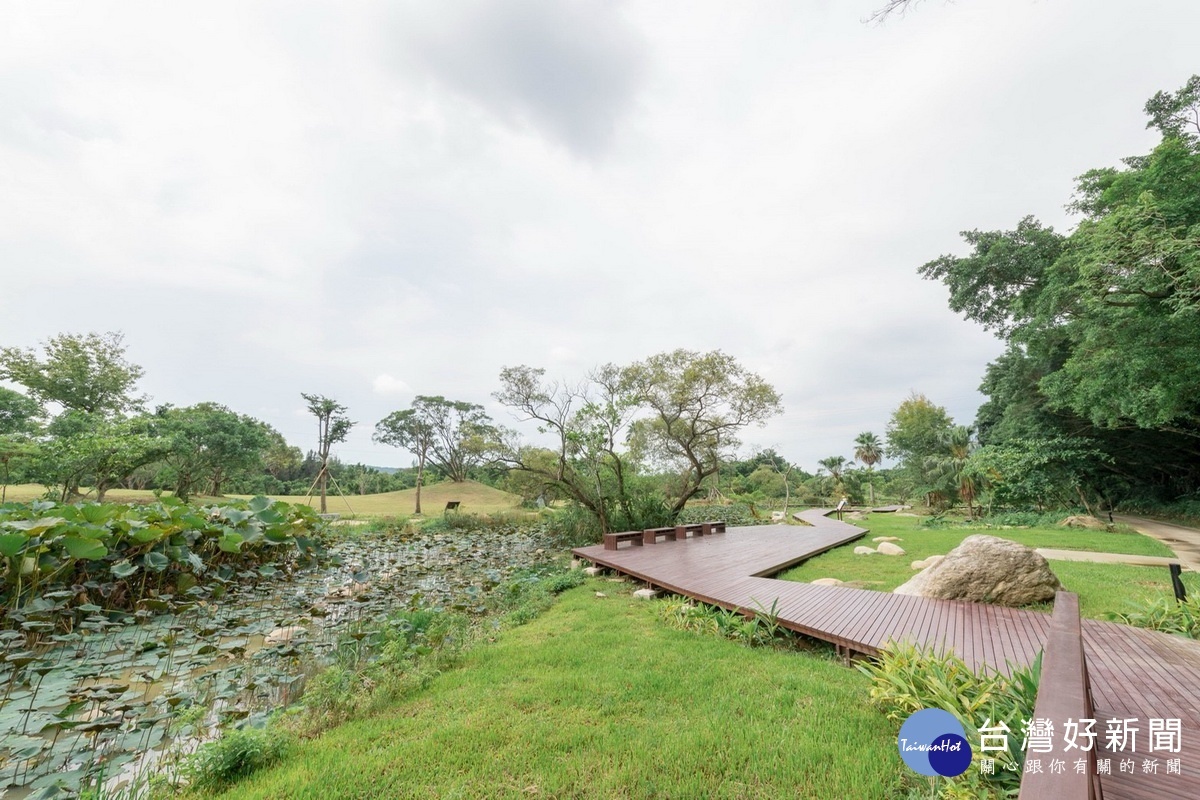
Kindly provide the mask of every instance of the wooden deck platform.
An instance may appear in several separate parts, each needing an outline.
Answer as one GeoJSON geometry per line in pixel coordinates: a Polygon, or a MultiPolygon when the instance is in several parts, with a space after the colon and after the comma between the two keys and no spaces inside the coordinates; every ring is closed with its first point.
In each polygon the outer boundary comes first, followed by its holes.
{"type": "MultiPolygon", "coordinates": [[[[955,653],[975,669],[993,669],[1007,673],[1012,666],[1029,664],[1043,647],[1050,628],[1049,614],[990,605],[913,597],[846,587],[829,587],[779,580],[768,577],[826,550],[854,541],[867,531],[826,517],[820,509],[796,514],[812,527],[784,525],[731,527],[722,535],[616,550],[595,546],[574,549],[579,557],[672,592],[723,607],[749,612],[775,610],[783,627],[836,644],[843,652],[875,655],[890,641],[907,641],[955,653]]],[[[1112,775],[1101,778],[1104,799],[1142,798],[1200,798],[1200,642],[1112,623],[1084,620],[1083,633],[1101,759],[1110,758],[1112,775]],[[1129,753],[1108,753],[1103,740],[1107,719],[1138,719],[1133,772],[1120,772],[1120,763],[1129,753]],[[1149,719],[1181,719],[1181,753],[1149,752],[1149,719]],[[1180,759],[1181,774],[1167,774],[1167,759],[1180,759]],[[1157,758],[1156,772],[1144,772],[1149,757],[1157,758]]],[[[1020,720],[1006,721],[1019,736],[1020,720]]]]}

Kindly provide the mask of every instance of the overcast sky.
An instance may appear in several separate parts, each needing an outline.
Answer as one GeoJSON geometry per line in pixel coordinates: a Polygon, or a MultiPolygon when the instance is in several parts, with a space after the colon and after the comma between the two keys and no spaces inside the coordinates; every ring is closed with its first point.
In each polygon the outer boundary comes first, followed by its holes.
{"type": "Polygon", "coordinates": [[[1066,230],[1073,177],[1153,147],[1141,108],[1154,91],[1178,88],[1196,71],[1200,2],[1124,0],[930,0],[879,27],[862,22],[883,0],[787,0],[783,2],[555,2],[103,3],[0,3],[0,345],[33,346],[59,332],[121,330],[155,404],[215,401],[267,421],[306,450],[316,434],[299,393],[324,393],[346,404],[359,426],[337,452],[344,461],[405,466],[409,455],[369,441],[375,422],[424,393],[477,402],[506,424],[512,420],[491,398],[503,366],[527,364],[571,380],[601,362],[625,363],[675,348],[725,351],[768,379],[784,396],[785,414],[745,433],[746,448],[771,446],[810,471],[825,455],[851,455],[856,433],[884,430],[891,411],[913,390],[925,393],[963,423],[973,421],[985,364],[1001,350],[995,338],[948,311],[944,287],[919,279],[917,267],[944,252],[963,252],[959,230],[1011,228],[1026,213],[1066,230]]]}

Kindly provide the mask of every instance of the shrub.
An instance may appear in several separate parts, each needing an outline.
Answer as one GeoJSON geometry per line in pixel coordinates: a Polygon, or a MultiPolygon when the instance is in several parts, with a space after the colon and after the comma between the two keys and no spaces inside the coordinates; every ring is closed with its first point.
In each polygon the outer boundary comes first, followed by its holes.
{"type": "Polygon", "coordinates": [[[668,625],[677,629],[710,635],[717,635],[752,646],[759,645],[772,645],[791,640],[790,633],[779,625],[775,606],[747,615],[739,612],[705,604],[696,604],[682,598],[668,598],[659,602],[658,611],[659,618],[668,625]]]}
{"type": "Polygon", "coordinates": [[[192,788],[207,792],[219,791],[259,770],[275,763],[285,756],[292,741],[278,730],[246,728],[226,731],[220,738],[202,745],[185,765],[185,774],[192,788]]]}
{"type": "Polygon", "coordinates": [[[989,719],[994,725],[1003,722],[1011,728],[1007,752],[988,751],[987,757],[995,759],[995,773],[982,775],[978,765],[984,754],[976,749],[971,765],[964,774],[945,783],[941,792],[942,798],[1002,798],[1014,794],[1019,785],[1025,755],[1021,747],[1020,722],[1033,718],[1041,668],[1041,654],[1029,668],[1014,668],[1008,677],[995,673],[980,675],[971,670],[962,659],[951,654],[942,655],[906,643],[885,649],[878,662],[860,663],[858,669],[873,680],[869,699],[895,723],[901,723],[916,711],[925,708],[940,708],[952,714],[962,722],[969,742],[975,749],[981,740],[979,730],[989,719]]]}
{"type": "Polygon", "coordinates": [[[1138,609],[1123,613],[1109,613],[1105,615],[1107,619],[1125,624],[1183,636],[1194,639],[1200,639],[1200,599],[1194,596],[1182,602],[1178,602],[1170,598],[1162,597],[1147,603],[1138,609]]]}

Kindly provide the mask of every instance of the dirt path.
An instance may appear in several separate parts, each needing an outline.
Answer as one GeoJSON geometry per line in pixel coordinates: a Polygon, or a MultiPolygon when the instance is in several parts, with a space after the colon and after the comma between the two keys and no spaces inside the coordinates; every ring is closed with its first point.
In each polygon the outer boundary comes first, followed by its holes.
{"type": "Polygon", "coordinates": [[[1200,530],[1179,525],[1126,515],[1114,515],[1115,521],[1132,527],[1140,532],[1163,542],[1179,556],[1179,560],[1193,570],[1200,571],[1200,530]]]}

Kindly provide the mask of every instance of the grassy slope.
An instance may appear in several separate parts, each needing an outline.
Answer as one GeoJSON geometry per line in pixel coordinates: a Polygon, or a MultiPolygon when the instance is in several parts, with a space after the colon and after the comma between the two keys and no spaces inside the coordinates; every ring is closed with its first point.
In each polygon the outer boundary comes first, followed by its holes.
{"type": "MultiPolygon", "coordinates": [[[[871,529],[865,539],[826,553],[780,575],[786,580],[809,581],[824,577],[837,578],[865,588],[889,592],[912,577],[911,561],[936,554],[945,554],[969,534],[984,533],[1015,541],[1028,546],[1158,556],[1173,555],[1165,545],[1141,534],[1052,528],[977,530],[920,530],[918,518],[873,513],[862,525],[871,529]],[[876,544],[869,540],[875,536],[898,536],[907,555],[898,557],[853,555],[854,546],[876,544]]],[[[1082,615],[1097,618],[1110,611],[1128,611],[1131,605],[1160,596],[1172,596],[1167,568],[1079,562],[1051,561],[1051,567],[1067,589],[1079,594],[1082,615]]],[[[1200,576],[1190,573],[1183,576],[1191,592],[1200,592],[1200,576]]]]}
{"type": "MultiPolygon", "coordinates": [[[[488,514],[515,510],[521,501],[518,496],[472,481],[459,484],[446,482],[424,487],[422,491],[422,506],[426,516],[441,514],[448,500],[457,500],[461,502],[460,510],[465,513],[488,514]]],[[[348,495],[348,503],[335,493],[326,498],[329,512],[350,515],[350,508],[359,516],[407,516],[413,513],[415,505],[415,489],[368,495],[348,495]]],[[[28,502],[39,498],[46,492],[45,487],[35,484],[8,486],[7,499],[11,501],[28,502]]],[[[154,499],[152,491],[115,489],[107,493],[106,500],[112,502],[148,502],[154,499]]],[[[296,503],[305,503],[305,496],[281,496],[277,498],[296,503]]],[[[313,497],[307,502],[314,507],[319,507],[319,498],[313,497]]],[[[198,496],[196,500],[207,501],[215,498],[198,496]]],[[[236,498],[249,496],[229,495],[236,498]]]]}
{"type": "Polygon", "coordinates": [[[898,788],[903,771],[890,724],[866,703],[867,678],[822,655],[747,648],[720,639],[673,630],[656,621],[651,605],[628,597],[628,588],[609,583],[595,583],[569,592],[542,617],[469,654],[462,667],[436,678],[429,688],[384,716],[355,721],[304,744],[284,763],[234,789],[228,797],[295,798],[486,798],[509,797],[600,798],[886,798],[898,788]],[[611,596],[595,598],[597,587],[611,596]]]}
{"type": "MultiPolygon", "coordinates": [[[[472,481],[461,483],[445,482],[422,487],[422,509],[425,516],[436,516],[442,513],[448,501],[456,500],[460,502],[459,510],[464,513],[477,514],[487,514],[517,510],[521,500],[518,496],[472,481]]],[[[335,493],[327,497],[327,510],[332,513],[349,514],[351,508],[355,514],[369,516],[406,516],[414,513],[416,489],[408,489],[400,491],[368,495],[348,495],[347,501],[335,493]]],[[[280,496],[279,499],[295,503],[305,503],[305,496],[280,496]]],[[[307,502],[314,507],[319,507],[319,498],[313,497],[307,502]]]]}

